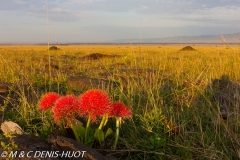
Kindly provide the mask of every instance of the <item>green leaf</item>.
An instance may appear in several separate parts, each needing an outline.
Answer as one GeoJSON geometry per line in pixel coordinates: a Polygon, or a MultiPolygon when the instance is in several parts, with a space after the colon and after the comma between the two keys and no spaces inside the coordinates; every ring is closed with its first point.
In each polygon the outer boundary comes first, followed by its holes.
{"type": "Polygon", "coordinates": [[[84,144],[90,147],[92,147],[92,146],[94,142],[94,137],[88,137],[88,138],[85,142],[84,144]]]}
{"type": "Polygon", "coordinates": [[[104,131],[103,133],[102,129],[96,129],[95,132],[94,136],[100,143],[101,145],[101,142],[105,141],[104,140],[104,131]]]}
{"type": "Polygon", "coordinates": [[[166,145],[166,140],[161,138],[157,136],[151,136],[149,139],[152,146],[156,148],[162,147],[166,145]]]}
{"type": "Polygon", "coordinates": [[[113,132],[111,128],[108,128],[107,132],[105,134],[105,139],[107,137],[113,132]]]}
{"type": "Polygon", "coordinates": [[[2,141],[1,140],[1,145],[4,149],[6,146],[6,144],[2,141]]]}
{"type": "Polygon", "coordinates": [[[76,129],[81,141],[83,142],[85,137],[85,132],[86,130],[83,126],[79,125],[76,127],[76,129]]]}

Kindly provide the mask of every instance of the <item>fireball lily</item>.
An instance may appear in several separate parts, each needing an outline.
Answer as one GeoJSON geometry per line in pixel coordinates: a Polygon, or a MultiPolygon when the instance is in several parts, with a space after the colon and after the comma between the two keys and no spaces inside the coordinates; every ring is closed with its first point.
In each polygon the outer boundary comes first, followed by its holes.
{"type": "MultiPolygon", "coordinates": [[[[104,121],[106,121],[105,116],[105,114],[109,112],[110,110],[111,105],[111,101],[107,93],[97,89],[93,89],[86,92],[79,97],[79,101],[81,108],[82,113],[81,111],[79,114],[82,115],[82,114],[87,116],[88,120],[87,122],[85,136],[85,140],[88,140],[88,134],[90,127],[90,122],[96,122],[98,116],[102,116],[105,117],[101,120],[104,121]]],[[[103,123],[101,121],[100,127],[103,123]]]]}
{"type": "Polygon", "coordinates": [[[45,111],[53,107],[55,103],[57,100],[58,99],[60,98],[60,95],[54,92],[50,92],[46,94],[42,97],[42,98],[40,102],[39,101],[40,110],[45,111]]]}
{"type": "Polygon", "coordinates": [[[126,107],[123,103],[119,102],[115,102],[113,103],[112,104],[112,109],[109,114],[110,117],[116,117],[116,130],[115,139],[113,147],[113,151],[114,150],[116,149],[117,141],[118,143],[119,133],[119,128],[123,117],[124,118],[128,118],[132,116],[132,113],[130,109],[126,107]]]}
{"type": "Polygon", "coordinates": [[[64,123],[72,129],[74,134],[77,141],[80,142],[80,140],[78,134],[76,130],[76,127],[74,123],[72,123],[75,118],[76,114],[79,112],[80,108],[78,101],[76,97],[71,95],[67,95],[67,96],[62,97],[57,100],[53,109],[53,117],[56,123],[64,122],[62,123],[64,123]]]}

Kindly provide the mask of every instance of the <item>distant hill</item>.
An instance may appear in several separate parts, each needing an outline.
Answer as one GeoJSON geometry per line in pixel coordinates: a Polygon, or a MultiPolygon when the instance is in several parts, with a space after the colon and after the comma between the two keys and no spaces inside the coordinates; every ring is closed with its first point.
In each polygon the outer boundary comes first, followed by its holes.
{"type": "MultiPolygon", "coordinates": [[[[193,36],[178,36],[174,37],[158,38],[151,38],[143,39],[142,38],[141,43],[240,43],[240,33],[236,33],[232,34],[228,34],[216,35],[211,35],[193,36]]],[[[138,39],[127,39],[129,40],[123,39],[117,39],[119,40],[110,41],[106,43],[140,43],[140,40],[138,39]]]]}

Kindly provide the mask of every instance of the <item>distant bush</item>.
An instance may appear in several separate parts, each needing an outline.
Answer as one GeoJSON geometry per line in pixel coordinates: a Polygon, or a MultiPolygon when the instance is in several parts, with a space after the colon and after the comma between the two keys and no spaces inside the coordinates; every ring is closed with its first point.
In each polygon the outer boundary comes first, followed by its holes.
{"type": "Polygon", "coordinates": [[[196,51],[193,47],[189,46],[187,46],[183,48],[179,51],[196,51]]]}
{"type": "Polygon", "coordinates": [[[55,46],[51,46],[50,48],[49,46],[49,50],[61,50],[55,46]]]}

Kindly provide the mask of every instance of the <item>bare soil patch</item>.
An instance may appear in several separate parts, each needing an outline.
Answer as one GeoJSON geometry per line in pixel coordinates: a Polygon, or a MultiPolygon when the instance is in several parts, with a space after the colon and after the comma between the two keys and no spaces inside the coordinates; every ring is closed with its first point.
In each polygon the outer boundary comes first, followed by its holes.
{"type": "Polygon", "coordinates": [[[87,90],[88,89],[95,88],[99,89],[103,89],[114,88],[119,87],[120,84],[117,82],[112,81],[110,80],[99,78],[92,78],[85,76],[73,76],[69,78],[67,84],[68,82],[68,87],[74,91],[78,91],[83,92],[87,90]]]}
{"type": "Polygon", "coordinates": [[[220,79],[214,79],[212,82],[210,87],[215,91],[214,94],[214,98],[220,110],[221,117],[224,119],[227,119],[232,116],[236,115],[240,115],[240,110],[239,112],[240,106],[239,108],[240,100],[240,84],[237,82],[230,81],[227,76],[223,75],[220,79]]]}
{"type": "Polygon", "coordinates": [[[118,55],[109,55],[98,53],[93,53],[82,57],[82,59],[93,60],[98,60],[104,58],[112,58],[121,57],[118,55]]]}

